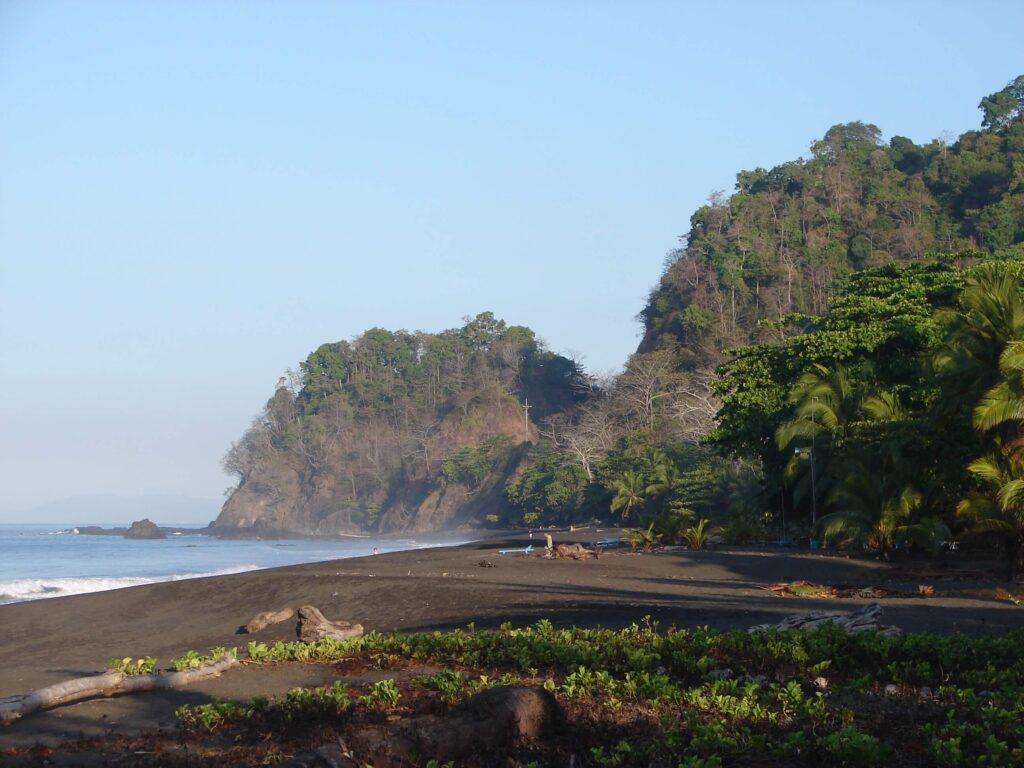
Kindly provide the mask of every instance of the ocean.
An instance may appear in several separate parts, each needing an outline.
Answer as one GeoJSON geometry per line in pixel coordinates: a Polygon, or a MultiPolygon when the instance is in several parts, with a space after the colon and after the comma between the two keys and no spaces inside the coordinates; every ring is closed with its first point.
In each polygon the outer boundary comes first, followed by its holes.
{"type": "Polygon", "coordinates": [[[79,535],[72,525],[38,525],[0,524],[0,604],[106,590],[151,583],[242,572],[265,568],[368,555],[377,547],[379,553],[464,543],[467,539],[363,538],[265,540],[232,540],[187,533],[158,540],[131,540],[116,536],[79,535]]]}

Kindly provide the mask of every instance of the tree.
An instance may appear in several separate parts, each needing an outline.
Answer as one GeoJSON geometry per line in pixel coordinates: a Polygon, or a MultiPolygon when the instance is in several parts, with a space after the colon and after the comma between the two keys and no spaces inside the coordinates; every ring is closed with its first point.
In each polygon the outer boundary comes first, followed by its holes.
{"type": "Polygon", "coordinates": [[[1019,439],[1021,435],[1021,425],[1024,420],[1024,340],[1014,340],[1007,343],[1000,355],[999,362],[1000,379],[984,394],[973,412],[973,424],[979,430],[985,432],[1007,426],[1011,429],[1012,437],[1019,439]]]}
{"type": "Polygon", "coordinates": [[[920,508],[923,498],[922,493],[907,480],[906,473],[911,468],[897,465],[887,457],[881,457],[876,454],[867,459],[856,459],[847,467],[842,480],[831,496],[831,502],[838,510],[822,517],[817,526],[825,542],[837,540],[848,546],[866,545],[887,559],[893,547],[903,542],[913,542],[933,551],[940,541],[948,535],[948,528],[940,522],[926,519],[914,522],[913,515],[920,508]]]}
{"type": "Polygon", "coordinates": [[[678,379],[676,370],[677,361],[673,353],[664,350],[643,354],[634,354],[616,384],[614,399],[624,405],[628,415],[639,420],[640,427],[653,433],[656,429],[658,415],[662,402],[674,395],[678,379]]]}
{"type": "Polygon", "coordinates": [[[611,490],[615,493],[611,503],[611,511],[620,513],[623,521],[629,520],[633,514],[643,508],[645,501],[645,495],[646,483],[641,473],[634,470],[628,470],[613,479],[611,490]]]}
{"type": "Polygon", "coordinates": [[[933,369],[940,381],[942,396],[938,404],[940,411],[948,412],[960,409],[965,403],[973,407],[998,382],[1001,356],[1009,343],[1024,339],[1024,300],[1021,295],[1021,285],[1017,276],[1021,265],[1012,263],[991,263],[980,265],[967,280],[957,307],[940,311],[936,317],[944,337],[933,358],[933,369]]]}
{"type": "Polygon", "coordinates": [[[1006,579],[1011,582],[1016,576],[1024,547],[1024,461],[1019,454],[1006,451],[997,447],[991,453],[970,463],[967,468],[979,481],[986,490],[973,493],[962,500],[957,507],[957,514],[971,521],[974,531],[995,533],[1001,543],[1007,567],[1006,579]]]}
{"type": "Polygon", "coordinates": [[[556,447],[565,451],[579,464],[590,482],[594,479],[593,467],[610,452],[620,431],[617,425],[612,418],[606,403],[598,402],[582,406],[573,417],[563,414],[557,414],[546,420],[542,434],[556,447]]]}
{"type": "Polygon", "coordinates": [[[678,437],[683,441],[695,445],[700,444],[717,425],[717,414],[722,404],[714,389],[715,374],[711,369],[699,369],[681,376],[675,394],[670,404],[671,412],[678,437]]]}
{"type": "Polygon", "coordinates": [[[780,426],[776,432],[776,442],[780,448],[786,448],[796,441],[809,443],[820,437],[826,441],[842,439],[860,416],[865,398],[863,380],[869,376],[859,376],[855,379],[848,368],[840,363],[829,368],[820,363],[814,363],[797,381],[790,393],[789,400],[795,407],[793,418],[780,426]]]}
{"type": "Polygon", "coordinates": [[[1007,128],[1015,121],[1024,120],[1024,75],[1020,75],[1008,84],[1005,88],[982,99],[978,106],[983,111],[984,117],[982,123],[983,127],[999,131],[1007,128]]]}

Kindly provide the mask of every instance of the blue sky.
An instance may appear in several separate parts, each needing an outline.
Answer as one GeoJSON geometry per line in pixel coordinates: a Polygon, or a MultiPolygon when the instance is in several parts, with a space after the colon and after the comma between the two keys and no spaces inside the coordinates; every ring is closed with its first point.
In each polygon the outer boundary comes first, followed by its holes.
{"type": "Polygon", "coordinates": [[[635,317],[693,211],[716,189],[731,190],[736,171],[794,159],[835,123],[860,119],[919,142],[979,126],[978,101],[1024,71],[1019,39],[1024,3],[575,3],[59,2],[7,0],[0,10],[0,521],[21,521],[32,506],[79,494],[173,494],[217,498],[229,483],[218,460],[265,402],[279,376],[322,342],[352,337],[371,326],[439,331],[483,310],[533,328],[556,351],[575,351],[593,370],[617,369],[638,343],[635,317]]]}

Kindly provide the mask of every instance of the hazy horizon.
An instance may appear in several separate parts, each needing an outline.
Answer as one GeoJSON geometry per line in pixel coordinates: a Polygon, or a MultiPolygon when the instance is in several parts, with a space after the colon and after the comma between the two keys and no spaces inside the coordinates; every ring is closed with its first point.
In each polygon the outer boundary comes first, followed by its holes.
{"type": "Polygon", "coordinates": [[[140,519],[147,518],[161,525],[185,525],[206,524],[213,521],[223,503],[223,499],[158,494],[150,495],[113,494],[85,494],[52,500],[15,512],[21,519],[0,520],[0,524],[5,523],[74,526],[92,525],[115,526],[125,525],[140,519]]]}
{"type": "Polygon", "coordinates": [[[958,4],[738,3],[717,7],[659,3],[467,4],[108,2],[40,2],[0,4],[0,431],[0,522],[14,522],[43,505],[72,497],[182,495],[219,503],[231,482],[218,463],[272,393],[276,380],[322,343],[350,338],[373,326],[440,331],[484,310],[534,329],[555,352],[577,352],[592,371],[619,368],[638,342],[637,314],[692,213],[716,190],[731,191],[737,171],[794,160],[835,123],[861,120],[920,143],[980,126],[979,100],[1024,71],[1018,52],[1024,7],[1003,3],[958,4]]]}

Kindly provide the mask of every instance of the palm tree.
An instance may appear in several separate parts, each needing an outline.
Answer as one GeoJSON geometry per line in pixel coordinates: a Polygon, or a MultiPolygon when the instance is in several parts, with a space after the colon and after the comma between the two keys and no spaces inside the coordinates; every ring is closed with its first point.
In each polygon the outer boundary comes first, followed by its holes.
{"type": "Polygon", "coordinates": [[[628,520],[633,514],[644,506],[645,500],[644,494],[646,484],[642,474],[633,470],[627,470],[613,480],[612,489],[615,493],[610,505],[611,511],[621,513],[623,521],[628,520]]]}
{"type": "Polygon", "coordinates": [[[877,454],[871,462],[856,460],[847,465],[844,478],[830,497],[830,502],[839,510],[825,516],[817,524],[824,541],[838,541],[849,546],[865,545],[887,558],[895,545],[902,541],[911,541],[933,548],[949,533],[945,526],[930,519],[913,521],[913,515],[921,505],[923,495],[901,475],[894,463],[882,454],[877,454]]]}
{"type": "Polygon", "coordinates": [[[1024,341],[1009,341],[999,357],[999,367],[1000,379],[984,394],[973,412],[973,424],[977,430],[984,432],[1007,426],[1013,430],[1013,437],[1020,437],[1021,423],[1024,419],[1024,341]]]}
{"type": "Polygon", "coordinates": [[[671,493],[680,485],[683,479],[683,475],[678,466],[666,457],[654,467],[654,479],[646,486],[646,493],[652,496],[658,496],[671,493]]]}
{"type": "Polygon", "coordinates": [[[935,316],[944,332],[944,340],[933,357],[932,364],[935,373],[942,383],[943,396],[937,404],[940,415],[951,415],[961,410],[965,403],[977,404],[998,381],[1002,354],[1011,342],[1024,340],[1024,300],[1021,295],[1021,282],[1003,264],[991,263],[980,266],[968,281],[961,295],[959,308],[939,311],[935,316]]]}
{"type": "Polygon", "coordinates": [[[839,439],[845,436],[850,426],[859,419],[865,396],[864,388],[853,380],[848,368],[840,363],[830,368],[816,362],[798,380],[790,394],[789,401],[795,405],[794,418],[782,424],[776,431],[776,442],[779,448],[784,448],[796,440],[805,443],[821,438],[829,441],[839,439]]]}
{"type": "Polygon", "coordinates": [[[957,513],[973,522],[973,530],[995,533],[1000,538],[1007,564],[1007,580],[1011,582],[1015,578],[1024,548],[1024,462],[1019,453],[997,449],[991,453],[970,463],[967,469],[987,487],[988,491],[970,495],[958,504],[957,513]]]}
{"type": "Polygon", "coordinates": [[[840,363],[830,368],[816,362],[798,380],[788,398],[794,406],[794,414],[792,419],[780,425],[775,434],[776,444],[782,450],[810,446],[811,463],[799,460],[808,452],[792,452],[785,469],[786,482],[793,488],[793,500],[796,505],[808,495],[812,496],[812,511],[815,507],[820,490],[826,490],[840,478],[831,459],[832,449],[845,442],[853,426],[861,417],[867,394],[863,385],[854,380],[849,369],[840,363]],[[819,481],[815,482],[815,462],[819,481]]]}

